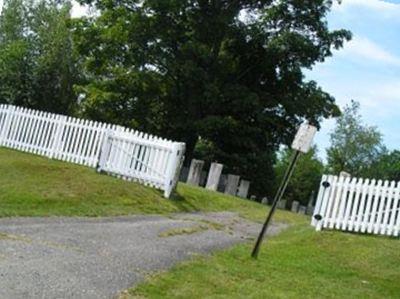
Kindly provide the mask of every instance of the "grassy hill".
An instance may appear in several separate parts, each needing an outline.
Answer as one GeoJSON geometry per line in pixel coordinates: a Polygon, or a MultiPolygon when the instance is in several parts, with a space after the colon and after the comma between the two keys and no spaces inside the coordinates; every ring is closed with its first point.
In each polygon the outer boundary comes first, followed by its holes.
{"type": "MultiPolygon", "coordinates": [[[[400,243],[399,239],[325,231],[317,233],[310,227],[308,218],[285,211],[278,211],[274,220],[293,224],[287,231],[270,239],[264,244],[258,261],[249,258],[252,243],[238,245],[229,250],[219,252],[209,257],[199,257],[177,266],[169,272],[149,277],[148,281],[123,294],[121,298],[390,298],[400,298],[400,243]]],[[[83,167],[6,149],[0,148],[0,217],[13,216],[107,216],[135,214],[166,214],[179,212],[214,211],[235,211],[248,218],[259,221],[265,217],[268,207],[246,200],[180,184],[174,197],[168,200],[163,198],[161,192],[154,189],[108,176],[97,174],[94,169],[83,167]]]]}
{"type": "MultiPolygon", "coordinates": [[[[162,192],[136,183],[124,181],[107,175],[98,174],[94,169],[53,160],[46,158],[3,148],[0,149],[0,217],[15,216],[109,216],[135,214],[164,214],[180,212],[213,211],[236,211],[249,218],[259,220],[263,218],[268,208],[260,204],[215,192],[182,184],[178,185],[177,192],[170,200],[163,198],[162,192]]],[[[304,221],[304,218],[281,210],[277,216],[279,220],[288,222],[299,221],[304,221]]]]}

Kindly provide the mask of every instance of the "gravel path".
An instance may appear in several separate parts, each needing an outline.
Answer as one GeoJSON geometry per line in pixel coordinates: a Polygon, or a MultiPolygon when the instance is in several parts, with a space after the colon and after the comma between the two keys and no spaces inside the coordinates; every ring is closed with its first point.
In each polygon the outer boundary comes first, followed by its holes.
{"type": "MultiPolygon", "coordinates": [[[[113,298],[121,291],[143,280],[145,275],[154,271],[167,269],[179,261],[189,258],[192,254],[207,253],[213,250],[220,249],[256,236],[260,228],[260,224],[255,224],[245,220],[232,213],[210,213],[206,214],[180,214],[169,217],[155,216],[139,216],[104,218],[66,218],[62,217],[40,218],[20,218],[0,219],[0,298],[113,298]],[[193,233],[182,233],[182,228],[193,233]]],[[[277,233],[286,226],[276,225],[270,228],[270,233],[277,233]]]]}

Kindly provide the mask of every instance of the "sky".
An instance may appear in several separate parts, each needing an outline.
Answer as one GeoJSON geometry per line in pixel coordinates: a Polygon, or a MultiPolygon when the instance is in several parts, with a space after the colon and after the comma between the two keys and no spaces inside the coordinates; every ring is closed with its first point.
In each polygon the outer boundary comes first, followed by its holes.
{"type": "MultiPolygon", "coordinates": [[[[307,79],[317,81],[321,87],[335,97],[339,106],[343,107],[353,99],[361,103],[361,113],[366,124],[376,126],[384,136],[384,142],[389,149],[400,149],[400,108],[400,0],[343,0],[341,4],[335,3],[328,17],[329,29],[347,29],[353,32],[353,40],[345,45],[343,49],[334,52],[333,56],[321,64],[316,65],[311,71],[306,72],[307,79]]],[[[329,134],[335,126],[335,120],[328,120],[323,122],[321,131],[317,133],[315,142],[318,146],[320,156],[325,160],[325,150],[329,145],[329,134]]],[[[83,15],[86,10],[75,3],[72,14],[77,17],[83,15]]]]}
{"type": "MultiPolygon", "coordinates": [[[[321,87],[335,97],[339,106],[343,107],[353,99],[361,103],[361,113],[366,124],[376,126],[384,136],[384,142],[389,149],[400,149],[400,0],[385,1],[379,0],[343,0],[341,5],[335,4],[328,18],[329,28],[334,29],[344,28],[353,32],[353,39],[323,63],[315,66],[312,71],[307,71],[307,78],[317,81],[321,87]]],[[[321,131],[317,133],[315,141],[319,148],[321,157],[325,159],[325,150],[329,145],[329,134],[335,126],[335,120],[329,120],[323,122],[321,131]]]]}

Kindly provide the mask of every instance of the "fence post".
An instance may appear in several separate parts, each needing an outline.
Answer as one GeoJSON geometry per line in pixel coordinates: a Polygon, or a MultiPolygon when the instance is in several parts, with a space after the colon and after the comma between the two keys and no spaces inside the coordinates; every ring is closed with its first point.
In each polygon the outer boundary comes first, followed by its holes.
{"type": "Polygon", "coordinates": [[[62,139],[62,135],[66,123],[67,117],[63,115],[57,115],[56,124],[56,128],[54,133],[52,137],[52,143],[49,149],[47,156],[51,159],[56,155],[60,147],[62,139]]]}
{"type": "Polygon", "coordinates": [[[185,148],[185,145],[182,143],[173,143],[172,149],[171,158],[168,162],[167,170],[165,179],[164,196],[165,198],[169,198],[172,192],[176,187],[180,173],[181,167],[182,167],[185,148]]]}
{"type": "Polygon", "coordinates": [[[105,132],[101,147],[101,148],[98,165],[97,166],[97,171],[100,172],[104,171],[106,167],[105,167],[110,154],[112,142],[113,130],[110,129],[105,132]]]}
{"type": "Polygon", "coordinates": [[[6,115],[3,128],[2,128],[0,136],[0,145],[3,146],[6,141],[8,133],[10,129],[11,125],[11,120],[15,110],[15,106],[9,105],[8,106],[5,113],[6,113],[6,115]]]}

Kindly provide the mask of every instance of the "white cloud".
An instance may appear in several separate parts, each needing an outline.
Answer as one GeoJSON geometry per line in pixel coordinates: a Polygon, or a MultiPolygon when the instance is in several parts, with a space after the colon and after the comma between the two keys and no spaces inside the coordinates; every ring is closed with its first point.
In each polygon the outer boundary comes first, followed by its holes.
{"type": "Polygon", "coordinates": [[[333,11],[342,11],[347,10],[351,8],[366,8],[378,13],[386,17],[400,17],[400,3],[395,3],[387,1],[379,0],[343,0],[341,4],[335,3],[333,7],[333,11]]]}
{"type": "Polygon", "coordinates": [[[382,83],[372,86],[363,92],[364,94],[359,96],[360,100],[363,99],[363,103],[366,107],[370,109],[371,114],[379,113],[383,115],[381,116],[397,115],[400,107],[400,80],[395,80],[391,82],[382,83]]]}
{"type": "Polygon", "coordinates": [[[400,66],[400,58],[367,38],[363,37],[355,36],[352,40],[345,45],[344,49],[338,52],[338,55],[344,56],[353,59],[366,61],[366,63],[371,63],[371,61],[382,63],[393,66],[400,66]]]}

